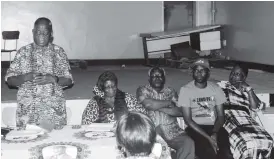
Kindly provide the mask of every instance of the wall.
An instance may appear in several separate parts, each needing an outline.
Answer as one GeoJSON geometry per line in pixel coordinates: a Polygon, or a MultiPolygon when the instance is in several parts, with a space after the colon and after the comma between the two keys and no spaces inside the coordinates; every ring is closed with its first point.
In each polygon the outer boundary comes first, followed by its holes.
{"type": "Polygon", "coordinates": [[[274,30],[273,32],[274,24],[274,19],[273,21],[274,13],[274,2],[246,2],[223,2],[219,1],[215,3],[217,8],[216,18],[216,22],[222,24],[227,24],[227,29],[225,33],[225,36],[227,40],[227,48],[225,51],[227,55],[236,60],[248,62],[252,62],[271,65],[274,65],[274,57],[273,44],[274,30]]]}
{"type": "Polygon", "coordinates": [[[209,1],[196,1],[194,5],[194,26],[198,26],[209,25],[211,24],[211,2],[209,1]]]}
{"type": "Polygon", "coordinates": [[[165,11],[165,15],[164,19],[165,25],[165,30],[167,31],[174,30],[178,30],[184,28],[192,27],[193,21],[193,6],[194,2],[192,1],[165,1],[164,3],[165,11]]]}
{"type": "Polygon", "coordinates": [[[118,59],[143,58],[142,44],[138,34],[143,32],[162,31],[163,29],[163,6],[162,2],[101,2],[97,1],[89,2],[80,2],[72,1],[64,2],[11,2],[6,1],[2,3],[2,15],[1,13],[2,30],[18,30],[21,32],[18,46],[20,47],[29,43],[32,42],[32,30],[34,21],[39,17],[44,16],[49,18],[52,20],[54,32],[54,43],[63,47],[67,53],[69,59],[118,59]]]}

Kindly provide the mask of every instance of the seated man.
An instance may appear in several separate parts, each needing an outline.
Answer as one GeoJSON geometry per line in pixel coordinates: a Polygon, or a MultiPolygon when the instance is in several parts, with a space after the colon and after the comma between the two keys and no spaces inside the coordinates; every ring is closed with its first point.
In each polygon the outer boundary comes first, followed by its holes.
{"type": "Polygon", "coordinates": [[[188,126],[186,130],[195,142],[195,147],[196,155],[201,159],[213,159],[217,157],[216,153],[218,149],[217,140],[217,135],[224,122],[224,115],[223,104],[226,100],[225,96],[223,92],[218,86],[217,84],[207,81],[210,75],[209,64],[207,60],[203,59],[199,59],[193,64],[192,71],[192,75],[194,80],[189,83],[181,88],[179,96],[178,104],[182,109],[185,122],[188,126]]]}
{"type": "Polygon", "coordinates": [[[135,112],[129,112],[121,117],[117,124],[116,133],[117,144],[123,154],[119,158],[135,159],[139,158],[146,159],[171,159],[170,154],[167,147],[165,149],[166,144],[156,133],[154,124],[149,117],[141,113],[135,112]]]}
{"type": "Polygon", "coordinates": [[[195,156],[194,151],[194,144],[192,139],[185,134],[183,130],[179,126],[177,121],[177,117],[182,117],[182,113],[180,109],[176,105],[178,97],[176,91],[170,88],[164,88],[165,80],[165,73],[164,69],[157,67],[153,67],[155,68],[150,69],[148,73],[149,79],[149,85],[139,87],[137,90],[137,98],[138,100],[148,112],[149,116],[155,124],[157,133],[165,140],[170,147],[176,150],[177,159],[194,159],[195,156]]]}
{"type": "Polygon", "coordinates": [[[273,140],[269,133],[261,126],[258,124],[253,116],[251,115],[256,113],[256,111],[261,109],[264,107],[264,103],[259,100],[254,91],[253,88],[246,83],[246,79],[248,74],[248,68],[243,65],[235,65],[232,70],[229,77],[229,81],[222,81],[217,83],[223,90],[227,98],[227,102],[224,106],[226,119],[224,126],[223,126],[229,134],[229,138],[230,148],[232,152],[234,159],[247,158],[255,156],[260,159],[259,155],[263,158],[269,158],[271,151],[273,147],[273,140]]]}

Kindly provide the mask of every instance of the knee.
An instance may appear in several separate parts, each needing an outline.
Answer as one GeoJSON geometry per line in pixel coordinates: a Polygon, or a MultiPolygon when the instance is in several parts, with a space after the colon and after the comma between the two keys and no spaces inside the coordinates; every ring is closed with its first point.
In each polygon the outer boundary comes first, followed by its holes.
{"type": "Polygon", "coordinates": [[[189,146],[189,147],[194,149],[195,145],[194,141],[191,137],[187,136],[185,139],[185,144],[189,146]]]}

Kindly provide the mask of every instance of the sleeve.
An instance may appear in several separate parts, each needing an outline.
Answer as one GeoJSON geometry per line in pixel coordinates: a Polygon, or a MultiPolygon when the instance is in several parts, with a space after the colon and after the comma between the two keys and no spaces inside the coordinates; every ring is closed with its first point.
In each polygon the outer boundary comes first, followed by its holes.
{"type": "Polygon", "coordinates": [[[6,82],[9,77],[22,75],[22,72],[21,63],[24,57],[22,49],[19,49],[15,56],[15,57],[6,73],[5,78],[5,80],[6,82]]]}
{"type": "Polygon", "coordinates": [[[98,118],[99,114],[99,108],[96,101],[93,99],[92,98],[89,102],[82,115],[82,125],[88,125],[95,122],[98,118]]]}
{"type": "Polygon", "coordinates": [[[216,83],[222,90],[226,89],[227,81],[221,81],[216,83]]]}
{"type": "Polygon", "coordinates": [[[258,99],[259,101],[258,106],[257,104],[257,109],[255,109],[249,108],[254,111],[262,110],[266,107],[266,103],[261,100],[257,95],[254,89],[253,88],[251,89],[255,92],[254,93],[258,99]]]}
{"type": "Polygon", "coordinates": [[[178,106],[181,107],[191,107],[190,102],[189,92],[188,92],[186,88],[182,87],[180,90],[178,101],[178,106]]]}
{"type": "Polygon", "coordinates": [[[59,48],[58,52],[56,53],[55,60],[55,67],[56,65],[55,71],[55,75],[59,77],[63,77],[71,79],[73,82],[72,74],[71,76],[70,70],[71,70],[67,56],[65,52],[62,48],[59,48]]]}
{"type": "Polygon", "coordinates": [[[216,92],[216,105],[220,105],[225,103],[227,100],[224,92],[222,88],[217,85],[214,87],[216,87],[215,92],[216,90],[215,94],[216,92]]]}
{"type": "Polygon", "coordinates": [[[142,86],[138,88],[136,94],[137,99],[138,103],[141,103],[144,99],[148,98],[149,91],[148,93],[148,90],[144,87],[146,86],[142,86]]]}
{"type": "Polygon", "coordinates": [[[143,104],[139,104],[137,101],[136,97],[134,95],[126,93],[128,94],[126,94],[126,98],[125,100],[127,104],[128,110],[131,111],[135,111],[140,112],[146,114],[146,109],[141,105],[143,104]]]}
{"type": "Polygon", "coordinates": [[[177,91],[173,90],[175,89],[170,88],[171,90],[172,95],[172,99],[171,100],[176,103],[178,103],[178,95],[177,91]]]}

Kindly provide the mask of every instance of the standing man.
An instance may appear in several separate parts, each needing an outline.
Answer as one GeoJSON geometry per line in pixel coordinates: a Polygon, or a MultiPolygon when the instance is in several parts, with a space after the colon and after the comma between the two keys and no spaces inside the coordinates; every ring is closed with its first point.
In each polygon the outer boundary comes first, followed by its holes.
{"type": "Polygon", "coordinates": [[[225,95],[218,85],[212,82],[208,81],[210,74],[210,68],[208,60],[204,59],[199,59],[194,62],[192,69],[192,75],[194,80],[189,83],[181,88],[179,96],[178,104],[182,109],[183,114],[185,122],[188,126],[186,130],[195,142],[195,147],[196,155],[201,159],[213,159],[217,157],[216,155],[218,150],[217,139],[217,135],[219,131],[222,127],[224,123],[224,114],[223,105],[226,101],[225,95]]]}
{"type": "Polygon", "coordinates": [[[66,101],[64,95],[63,88],[73,84],[73,80],[70,71],[70,66],[65,51],[61,47],[54,44],[51,41],[53,37],[53,30],[51,21],[47,18],[43,17],[37,19],[34,24],[33,33],[33,37],[34,43],[29,44],[19,49],[5,76],[6,83],[10,86],[16,87],[19,89],[17,93],[17,101],[18,105],[16,113],[16,125],[19,127],[23,127],[26,123],[38,125],[43,125],[44,122],[52,124],[55,129],[60,129],[67,124],[66,105],[65,107],[66,101]]]}
{"type": "Polygon", "coordinates": [[[176,159],[195,159],[195,154],[194,143],[192,139],[180,128],[177,121],[177,117],[182,117],[182,113],[177,104],[178,96],[175,90],[171,88],[164,87],[165,83],[165,73],[164,69],[157,67],[153,67],[155,68],[150,69],[148,73],[149,79],[149,85],[139,87],[137,90],[137,98],[138,100],[148,112],[149,116],[155,124],[157,133],[165,140],[170,147],[176,150],[176,159]]]}

